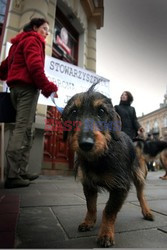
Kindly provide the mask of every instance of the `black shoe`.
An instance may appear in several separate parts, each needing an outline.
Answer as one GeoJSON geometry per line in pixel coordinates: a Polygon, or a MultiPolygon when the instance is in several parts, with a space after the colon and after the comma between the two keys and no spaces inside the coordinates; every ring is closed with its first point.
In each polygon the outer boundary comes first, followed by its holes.
{"type": "Polygon", "coordinates": [[[30,174],[26,173],[28,174],[20,175],[22,179],[26,180],[30,180],[31,181],[36,179],[40,176],[37,174],[30,174]]]}
{"type": "Polygon", "coordinates": [[[6,179],[4,186],[4,187],[9,189],[12,188],[26,187],[29,186],[30,183],[29,180],[24,180],[20,177],[16,178],[10,178],[6,179]]]}

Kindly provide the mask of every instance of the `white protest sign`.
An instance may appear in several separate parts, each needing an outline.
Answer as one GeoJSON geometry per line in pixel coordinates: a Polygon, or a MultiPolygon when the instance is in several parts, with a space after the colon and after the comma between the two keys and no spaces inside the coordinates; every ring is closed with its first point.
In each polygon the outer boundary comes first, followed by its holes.
{"type": "MultiPolygon", "coordinates": [[[[106,79],[100,76],[99,76],[92,72],[76,66],[68,63],[49,56],[46,56],[45,65],[45,73],[50,81],[54,82],[58,87],[58,97],[55,101],[57,106],[63,108],[71,97],[77,93],[87,91],[90,86],[100,80],[95,89],[108,97],[110,97],[110,84],[109,80],[106,79]]],[[[44,96],[40,95],[39,99],[39,103],[53,106],[53,102],[52,102],[51,98],[45,98],[44,96]]]]}
{"type": "MultiPolygon", "coordinates": [[[[88,89],[92,84],[98,82],[100,79],[100,82],[96,85],[95,89],[101,93],[105,95],[110,98],[110,81],[92,72],[82,68],[63,61],[46,55],[45,60],[45,73],[49,80],[50,81],[54,82],[58,87],[58,98],[55,98],[55,102],[57,107],[62,108],[64,108],[67,102],[71,97],[77,93],[83,92],[88,90],[88,89]]],[[[48,105],[53,106],[55,106],[55,105],[50,97],[49,98],[45,98],[41,93],[38,100],[39,105],[40,104],[48,105]]],[[[7,42],[6,49],[6,55],[8,54],[11,43],[7,42]]]]}

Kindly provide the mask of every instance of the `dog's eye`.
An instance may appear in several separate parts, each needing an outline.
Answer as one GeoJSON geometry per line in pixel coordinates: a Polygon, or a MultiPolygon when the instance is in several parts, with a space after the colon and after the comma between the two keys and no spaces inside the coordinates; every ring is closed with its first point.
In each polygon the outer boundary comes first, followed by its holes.
{"type": "Polygon", "coordinates": [[[74,116],[76,116],[78,111],[75,107],[74,109],[71,110],[71,114],[74,116]]]}
{"type": "Polygon", "coordinates": [[[104,113],[105,115],[105,110],[103,108],[99,108],[98,111],[98,115],[100,118],[103,117],[104,113]]]}

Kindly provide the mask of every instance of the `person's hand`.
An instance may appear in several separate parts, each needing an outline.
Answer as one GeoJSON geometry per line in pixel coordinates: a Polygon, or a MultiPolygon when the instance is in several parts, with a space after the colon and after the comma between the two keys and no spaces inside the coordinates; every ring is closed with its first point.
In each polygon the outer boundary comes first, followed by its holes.
{"type": "Polygon", "coordinates": [[[144,131],[145,131],[143,127],[140,127],[138,130],[138,134],[140,135],[144,133],[144,131]]]}
{"type": "Polygon", "coordinates": [[[58,98],[58,96],[57,92],[52,92],[51,96],[50,94],[51,99],[58,98]]]}
{"type": "Polygon", "coordinates": [[[58,98],[58,96],[57,92],[53,92],[52,95],[53,93],[53,98],[58,98]]]}

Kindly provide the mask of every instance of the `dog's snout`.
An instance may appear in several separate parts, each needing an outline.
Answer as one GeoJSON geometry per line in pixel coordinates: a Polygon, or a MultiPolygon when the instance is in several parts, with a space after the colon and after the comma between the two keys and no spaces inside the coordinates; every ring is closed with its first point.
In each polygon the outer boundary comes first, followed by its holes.
{"type": "Polygon", "coordinates": [[[94,142],[93,138],[89,137],[87,138],[82,138],[79,142],[79,147],[84,151],[89,151],[93,148],[94,144],[94,142]]]}

